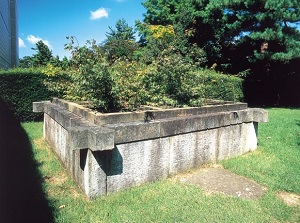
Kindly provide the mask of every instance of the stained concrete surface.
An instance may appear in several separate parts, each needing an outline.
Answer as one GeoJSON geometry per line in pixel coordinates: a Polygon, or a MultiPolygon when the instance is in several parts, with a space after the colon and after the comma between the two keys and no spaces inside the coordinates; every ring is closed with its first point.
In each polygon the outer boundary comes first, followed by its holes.
{"type": "Polygon", "coordinates": [[[204,168],[184,176],[179,176],[180,182],[197,185],[202,188],[205,192],[209,194],[214,193],[218,193],[225,194],[231,196],[243,198],[248,199],[256,199],[262,196],[267,189],[254,181],[241,176],[221,167],[221,166],[214,167],[204,168]]]}

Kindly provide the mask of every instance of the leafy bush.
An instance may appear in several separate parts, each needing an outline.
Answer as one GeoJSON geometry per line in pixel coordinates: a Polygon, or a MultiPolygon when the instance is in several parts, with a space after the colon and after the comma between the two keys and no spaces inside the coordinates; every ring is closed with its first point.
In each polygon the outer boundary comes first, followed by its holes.
{"type": "Polygon", "coordinates": [[[212,99],[237,102],[243,100],[243,79],[240,78],[219,73],[213,70],[206,69],[200,70],[188,69],[191,67],[175,59],[173,60],[168,60],[170,64],[167,67],[165,63],[163,67],[155,66],[149,69],[145,77],[148,85],[148,91],[150,95],[148,102],[154,105],[180,106],[201,106],[206,104],[208,100],[212,99]]]}
{"type": "Polygon", "coordinates": [[[109,70],[113,78],[113,93],[115,101],[121,110],[133,110],[142,104],[146,104],[156,106],[175,106],[179,107],[186,106],[200,106],[206,104],[208,99],[213,99],[229,101],[241,101],[243,98],[243,79],[236,77],[223,74],[211,69],[198,70],[196,66],[191,62],[187,61],[181,56],[177,54],[167,54],[161,56],[159,61],[154,61],[151,65],[146,65],[142,63],[126,61],[119,61],[112,66],[109,70]]]}
{"type": "Polygon", "coordinates": [[[144,81],[146,88],[149,93],[149,102],[155,104],[162,105],[179,106],[187,103],[192,96],[192,90],[191,92],[192,83],[189,83],[189,77],[192,72],[196,70],[196,67],[184,60],[179,54],[175,54],[171,55],[169,53],[161,56],[159,61],[155,61],[149,66],[145,73],[144,81]]]}
{"type": "Polygon", "coordinates": [[[109,65],[101,48],[97,45],[95,40],[91,40],[87,41],[86,45],[82,47],[74,46],[74,38],[70,37],[71,42],[64,48],[70,50],[72,54],[70,74],[70,78],[72,82],[72,88],[70,88],[69,94],[65,96],[67,99],[91,101],[96,109],[107,111],[114,108],[115,104],[114,99],[112,93],[112,84],[113,86],[112,78],[108,70],[109,65]]]}
{"type": "MultiPolygon", "coordinates": [[[[66,71],[62,70],[63,69],[59,67],[55,67],[51,64],[47,64],[47,66],[41,68],[41,72],[45,75],[43,82],[44,86],[46,87],[48,91],[50,91],[52,95],[55,95],[55,97],[68,98],[68,95],[72,95],[72,93],[71,93],[74,88],[74,84],[73,84],[70,71],[66,71]]],[[[72,97],[69,99],[73,99],[72,97]]]]}
{"type": "Polygon", "coordinates": [[[143,64],[132,61],[124,60],[118,60],[111,66],[109,70],[112,76],[113,82],[113,89],[112,89],[115,101],[115,108],[121,110],[133,110],[141,105],[146,103],[149,99],[149,93],[146,89],[143,81],[144,77],[144,72],[147,67],[143,64]]]}
{"type": "Polygon", "coordinates": [[[200,66],[207,59],[204,51],[182,41],[176,34],[172,26],[147,26],[147,24],[140,24],[140,28],[147,34],[147,45],[135,53],[136,60],[129,59],[125,57],[120,57],[108,61],[103,47],[99,47],[94,40],[88,41],[84,47],[74,46],[74,37],[70,37],[70,44],[67,44],[65,48],[71,51],[72,55],[71,64],[72,68],[70,77],[71,83],[67,86],[72,86],[65,97],[72,100],[88,100],[93,102],[94,108],[102,111],[121,110],[134,110],[142,104],[147,104],[163,106],[202,106],[205,102],[205,98],[210,98],[228,100],[234,101],[239,100],[243,97],[241,90],[242,84],[241,80],[217,73],[211,70],[206,70],[198,72],[200,66]]]}

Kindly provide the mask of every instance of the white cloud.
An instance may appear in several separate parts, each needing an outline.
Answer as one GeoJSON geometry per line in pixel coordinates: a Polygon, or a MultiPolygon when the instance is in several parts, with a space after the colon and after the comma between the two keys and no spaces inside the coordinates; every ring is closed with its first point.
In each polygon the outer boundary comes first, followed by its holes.
{"type": "Polygon", "coordinates": [[[27,39],[31,44],[35,44],[39,41],[43,41],[43,43],[49,47],[51,50],[52,48],[52,47],[49,41],[48,40],[44,40],[41,38],[37,36],[37,37],[33,35],[29,35],[28,37],[27,35],[27,39]]]}
{"type": "Polygon", "coordinates": [[[90,19],[92,20],[95,20],[105,17],[107,18],[108,16],[108,10],[104,8],[100,8],[95,11],[91,11],[90,13],[91,13],[90,19]]]}
{"type": "Polygon", "coordinates": [[[20,37],[18,40],[19,44],[20,49],[21,48],[25,48],[26,46],[24,42],[20,37]]]}

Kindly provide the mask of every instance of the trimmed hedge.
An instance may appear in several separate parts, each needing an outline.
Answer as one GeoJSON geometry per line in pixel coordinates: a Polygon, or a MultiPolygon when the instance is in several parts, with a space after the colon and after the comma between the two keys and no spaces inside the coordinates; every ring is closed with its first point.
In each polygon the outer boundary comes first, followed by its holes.
{"type": "Polygon", "coordinates": [[[243,88],[243,84],[244,80],[241,78],[224,74],[216,72],[217,71],[211,70],[204,70],[199,73],[200,78],[200,82],[203,82],[205,90],[204,91],[205,98],[210,99],[214,99],[228,101],[235,101],[233,102],[243,101],[244,97],[243,88]]]}
{"type": "Polygon", "coordinates": [[[5,102],[13,113],[15,117],[21,121],[31,121],[40,119],[42,116],[42,114],[32,113],[32,102],[36,101],[49,100],[54,96],[52,92],[47,89],[44,84],[44,81],[46,77],[39,69],[13,69],[6,71],[0,71],[0,96],[5,102]]]}

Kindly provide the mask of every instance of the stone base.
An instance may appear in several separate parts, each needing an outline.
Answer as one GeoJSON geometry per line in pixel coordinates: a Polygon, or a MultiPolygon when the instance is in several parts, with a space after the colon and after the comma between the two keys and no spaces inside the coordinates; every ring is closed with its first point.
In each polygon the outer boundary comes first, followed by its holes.
{"type": "Polygon", "coordinates": [[[52,102],[42,102],[34,103],[34,112],[44,112],[44,133],[45,139],[81,188],[90,198],[111,193],[123,189],[164,178],[199,166],[205,163],[216,163],[221,160],[240,155],[247,152],[255,150],[257,146],[257,122],[267,122],[267,112],[261,109],[247,108],[247,105],[243,103],[212,106],[205,106],[200,108],[170,109],[159,109],[136,112],[105,114],[96,113],[79,105],[55,98],[52,102]]]}

